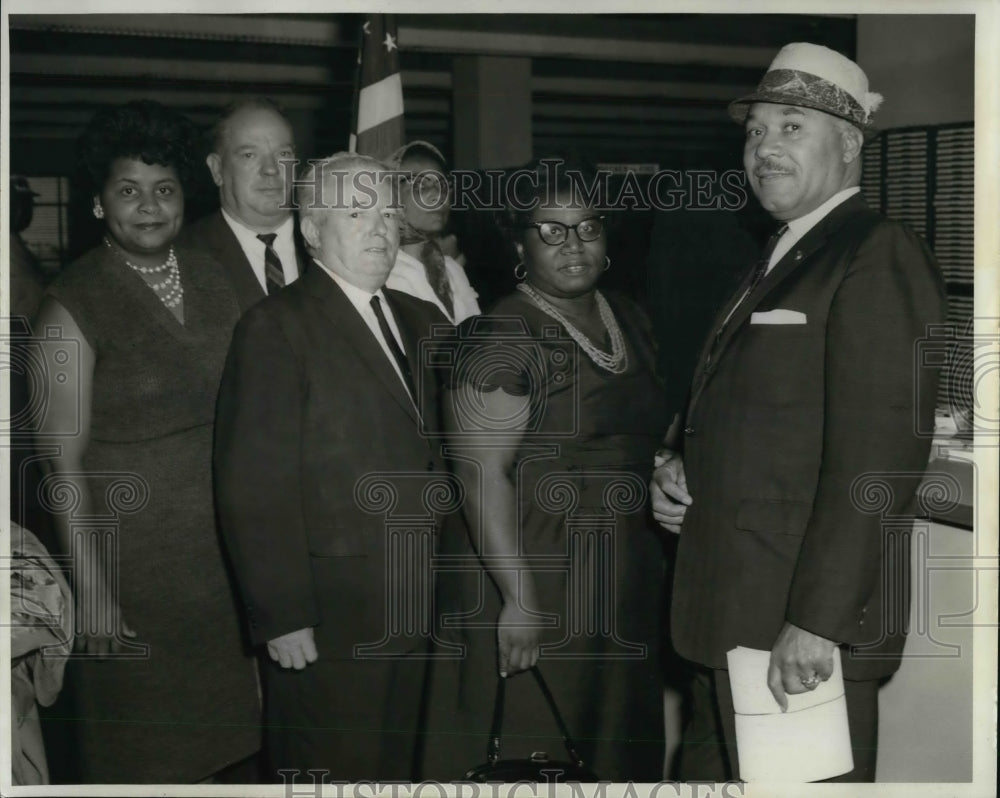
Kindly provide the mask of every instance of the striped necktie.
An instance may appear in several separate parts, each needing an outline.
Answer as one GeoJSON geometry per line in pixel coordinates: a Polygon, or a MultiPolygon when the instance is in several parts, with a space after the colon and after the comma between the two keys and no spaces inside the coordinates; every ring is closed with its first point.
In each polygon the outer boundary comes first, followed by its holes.
{"type": "Polygon", "coordinates": [[[267,295],[272,295],[285,285],[285,280],[281,260],[273,246],[275,240],[277,236],[274,232],[267,234],[260,234],[256,237],[265,244],[265,278],[267,295]]]}

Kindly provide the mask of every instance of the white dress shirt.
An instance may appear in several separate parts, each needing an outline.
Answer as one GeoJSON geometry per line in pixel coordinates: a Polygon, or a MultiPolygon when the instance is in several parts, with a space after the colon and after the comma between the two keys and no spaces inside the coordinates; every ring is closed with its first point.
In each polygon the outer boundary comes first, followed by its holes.
{"type": "Polygon", "coordinates": [[[401,351],[406,352],[403,342],[390,305],[381,289],[371,292],[353,285],[329,268],[318,259],[312,259],[340,287],[366,324],[380,345],[390,364],[402,383],[405,392],[409,395],[409,389],[388,342],[384,338],[375,313],[371,306],[371,296],[378,296],[389,327],[401,351]]]}
{"type": "MultiPolygon", "coordinates": [[[[838,192],[821,205],[808,214],[793,220],[786,222],[787,228],[778,240],[768,262],[765,274],[769,273],[774,267],[792,248],[801,239],[836,207],[860,191],[860,187],[856,186],[838,192]]],[[[732,316],[746,298],[750,291],[746,291],[733,307],[722,324],[727,325],[732,316]]]]}
{"type": "Polygon", "coordinates": [[[788,228],[778,241],[768,263],[767,272],[771,270],[794,246],[801,239],[827,215],[835,208],[852,196],[860,192],[860,187],[856,186],[838,192],[821,205],[811,212],[799,218],[787,222],[788,228]]]}
{"type": "Polygon", "coordinates": [[[424,265],[417,258],[399,248],[393,269],[386,283],[387,287],[435,304],[454,325],[469,317],[479,315],[481,311],[477,300],[478,295],[471,285],[461,265],[451,257],[444,255],[444,261],[449,284],[451,288],[454,311],[454,317],[450,316],[429,282],[424,265]]]}
{"type": "MultiPolygon", "coordinates": [[[[266,293],[265,246],[256,233],[231,216],[223,207],[222,215],[236,237],[260,285],[266,293]]],[[[276,237],[273,246],[281,262],[286,286],[299,277],[294,236],[294,217],[290,214],[288,219],[274,231],[276,237]]]]}

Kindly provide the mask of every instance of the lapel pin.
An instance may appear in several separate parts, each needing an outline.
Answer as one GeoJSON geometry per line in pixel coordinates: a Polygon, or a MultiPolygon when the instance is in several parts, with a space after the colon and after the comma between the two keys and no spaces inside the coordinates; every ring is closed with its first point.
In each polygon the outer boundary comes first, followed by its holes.
{"type": "Polygon", "coordinates": [[[803,257],[803,252],[800,250],[796,250],[794,254],[794,260],[796,261],[800,261],[803,257]]]}

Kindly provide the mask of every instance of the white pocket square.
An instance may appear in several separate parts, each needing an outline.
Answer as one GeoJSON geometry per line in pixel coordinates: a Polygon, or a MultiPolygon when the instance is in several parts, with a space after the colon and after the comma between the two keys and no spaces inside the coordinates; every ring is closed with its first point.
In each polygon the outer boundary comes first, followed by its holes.
{"type": "Polygon", "coordinates": [[[766,312],[755,312],[751,314],[750,325],[803,325],[807,323],[807,317],[804,313],[797,311],[785,309],[776,309],[766,312]]]}

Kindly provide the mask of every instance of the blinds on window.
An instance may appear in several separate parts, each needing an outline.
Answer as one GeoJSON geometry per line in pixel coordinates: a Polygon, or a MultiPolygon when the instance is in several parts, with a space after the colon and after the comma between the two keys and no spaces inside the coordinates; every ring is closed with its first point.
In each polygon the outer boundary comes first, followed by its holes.
{"type": "Polygon", "coordinates": [[[957,124],[885,130],[865,151],[862,190],[869,204],[888,217],[904,222],[923,236],[936,255],[947,285],[949,309],[947,322],[954,332],[955,342],[943,371],[939,404],[950,409],[971,407],[972,381],[968,365],[971,348],[974,306],[973,289],[974,177],[974,127],[972,123],[957,124]]]}
{"type": "Polygon", "coordinates": [[[67,221],[68,179],[64,177],[28,177],[31,189],[38,194],[35,199],[32,221],[28,228],[20,234],[26,245],[39,260],[43,268],[50,272],[57,270],[61,266],[67,247],[67,221]]]}

